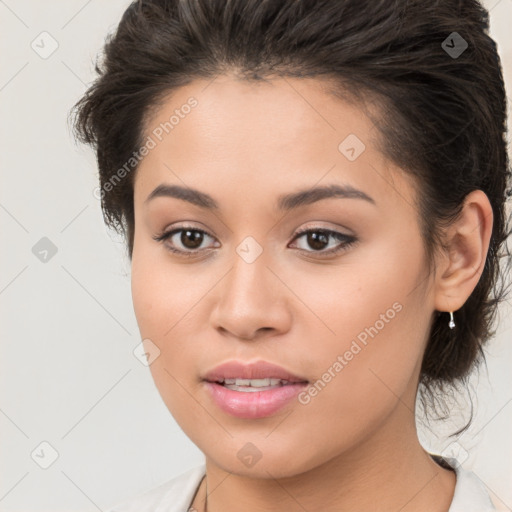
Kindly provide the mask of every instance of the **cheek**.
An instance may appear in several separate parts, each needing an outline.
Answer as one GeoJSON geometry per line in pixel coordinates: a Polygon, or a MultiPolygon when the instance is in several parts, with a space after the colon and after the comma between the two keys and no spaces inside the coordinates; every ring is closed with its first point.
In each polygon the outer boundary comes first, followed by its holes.
{"type": "Polygon", "coordinates": [[[193,324],[198,325],[198,319],[194,317],[194,305],[197,301],[203,287],[195,285],[189,286],[179,278],[179,273],[173,272],[171,276],[169,271],[152,265],[145,266],[140,259],[136,259],[132,267],[132,293],[133,305],[140,333],[141,339],[149,339],[158,347],[159,355],[150,366],[151,371],[158,388],[162,385],[174,387],[175,383],[169,376],[179,378],[181,373],[185,374],[194,360],[194,344],[190,341],[193,324]]]}
{"type": "Polygon", "coordinates": [[[367,301],[352,301],[341,313],[338,307],[336,316],[331,316],[331,325],[336,332],[336,336],[326,336],[317,344],[310,358],[316,379],[300,398],[301,404],[293,418],[301,425],[310,425],[303,432],[300,428],[293,434],[300,438],[309,438],[314,431],[311,449],[305,456],[323,458],[333,451],[340,453],[370,437],[395,409],[402,408],[406,416],[414,408],[408,397],[412,396],[411,391],[415,385],[413,378],[421,358],[422,340],[408,332],[407,304],[393,300],[396,295],[382,292],[378,301],[375,294],[371,304],[367,301]],[[324,438],[330,438],[331,442],[325,443],[324,438]]]}
{"type": "Polygon", "coordinates": [[[146,250],[140,245],[135,244],[132,258],[131,273],[131,290],[134,310],[139,328],[142,336],[162,340],[173,336],[173,331],[175,324],[181,328],[182,322],[186,317],[198,295],[204,294],[207,289],[201,282],[190,276],[191,270],[177,265],[171,265],[162,253],[148,246],[146,250]]]}
{"type": "Polygon", "coordinates": [[[398,244],[380,247],[374,254],[360,252],[358,259],[343,267],[310,277],[294,277],[294,290],[299,296],[307,298],[306,302],[310,310],[316,313],[316,317],[307,313],[305,340],[319,340],[313,346],[311,361],[315,368],[316,377],[320,379],[332,392],[320,391],[318,403],[324,402],[325,408],[335,400],[337,409],[342,412],[344,405],[360,414],[362,403],[390,404],[406,391],[422,357],[429,317],[425,312],[427,305],[424,295],[424,287],[418,285],[422,280],[421,242],[412,237],[406,249],[398,244]]]}
{"type": "Polygon", "coordinates": [[[199,421],[200,411],[194,409],[189,392],[190,376],[194,369],[194,362],[197,358],[193,347],[185,336],[179,336],[187,326],[187,317],[182,294],[179,287],[168,278],[164,280],[161,276],[166,274],[153,265],[145,265],[142,259],[137,256],[132,259],[132,293],[134,309],[140,333],[141,339],[149,339],[157,346],[158,355],[150,365],[149,369],[157,389],[168,410],[174,418],[179,418],[181,423],[190,421],[195,422],[199,421]]]}
{"type": "MultiPolygon", "coordinates": [[[[140,245],[135,244],[132,257],[131,286],[133,305],[141,339],[149,339],[159,349],[159,354],[149,367],[156,386],[171,414],[181,418],[185,409],[191,407],[190,394],[185,391],[197,377],[197,361],[201,354],[201,347],[193,341],[207,338],[196,331],[204,322],[197,318],[198,304],[212,286],[210,280],[191,276],[191,267],[185,265],[181,267],[177,265],[172,266],[163,258],[155,258],[149,249],[144,251],[140,245]]],[[[190,410],[188,414],[194,416],[194,412],[190,410]]]]}
{"type": "Polygon", "coordinates": [[[148,264],[147,260],[134,250],[132,258],[131,275],[131,289],[134,311],[140,332],[142,338],[158,338],[158,324],[157,320],[160,316],[159,305],[162,304],[162,291],[159,289],[158,274],[157,268],[148,264]]]}

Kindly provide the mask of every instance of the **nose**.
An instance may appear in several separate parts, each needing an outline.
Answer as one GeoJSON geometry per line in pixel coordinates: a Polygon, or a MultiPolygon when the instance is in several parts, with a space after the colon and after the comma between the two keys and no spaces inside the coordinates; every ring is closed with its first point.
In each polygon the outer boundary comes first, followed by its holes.
{"type": "Polygon", "coordinates": [[[239,339],[248,340],[258,339],[270,333],[276,334],[285,332],[290,327],[291,317],[288,298],[291,293],[279,277],[279,271],[268,261],[265,251],[254,261],[250,262],[245,260],[235,252],[232,267],[221,281],[216,288],[217,297],[216,304],[211,316],[212,325],[224,335],[230,335],[239,339]]]}

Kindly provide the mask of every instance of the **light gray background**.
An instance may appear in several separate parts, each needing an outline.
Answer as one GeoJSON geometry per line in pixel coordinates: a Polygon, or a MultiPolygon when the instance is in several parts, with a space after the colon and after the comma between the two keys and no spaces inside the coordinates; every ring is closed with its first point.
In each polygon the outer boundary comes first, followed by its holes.
{"type": "MultiPolygon", "coordinates": [[[[125,0],[0,0],[0,39],[2,62],[0,69],[0,131],[1,157],[0,220],[2,228],[0,292],[2,356],[0,362],[0,436],[1,442],[0,511],[100,511],[122,499],[155,486],[202,462],[203,455],[182,432],[161,401],[147,368],[132,354],[140,339],[131,301],[129,264],[120,238],[104,228],[99,203],[93,193],[98,181],[93,152],[74,143],[67,126],[67,113],[94,77],[93,61],[107,33],[114,29],[129,2],[125,0]],[[56,254],[43,263],[31,250],[45,236],[58,248],[56,254]],[[51,462],[53,449],[59,456],[46,470],[40,466],[51,462]],[[50,55],[52,44],[59,47],[50,55]]],[[[503,306],[498,336],[487,349],[488,369],[473,379],[477,411],[473,426],[454,443],[442,435],[460,424],[468,410],[452,410],[459,423],[431,426],[437,435],[420,426],[421,440],[428,449],[456,456],[484,482],[500,510],[512,510],[512,382],[511,305],[503,306]]],[[[484,3],[491,11],[492,36],[496,39],[503,62],[508,92],[512,82],[512,38],[510,31],[512,0],[489,0],[484,3]]]]}

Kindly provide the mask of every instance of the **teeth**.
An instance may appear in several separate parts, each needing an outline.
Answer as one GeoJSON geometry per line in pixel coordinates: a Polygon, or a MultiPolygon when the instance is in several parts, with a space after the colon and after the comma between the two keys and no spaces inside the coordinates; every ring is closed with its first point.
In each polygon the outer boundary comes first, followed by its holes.
{"type": "Polygon", "coordinates": [[[224,379],[223,382],[226,387],[244,387],[263,388],[274,387],[286,384],[289,382],[285,380],[271,378],[259,379],[242,379],[236,378],[234,379],[224,379]]]}

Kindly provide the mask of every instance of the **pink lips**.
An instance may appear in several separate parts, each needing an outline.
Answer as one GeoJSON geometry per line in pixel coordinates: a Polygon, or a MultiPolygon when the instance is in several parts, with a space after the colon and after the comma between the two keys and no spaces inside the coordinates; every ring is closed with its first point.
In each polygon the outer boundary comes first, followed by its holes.
{"type": "Polygon", "coordinates": [[[236,361],[230,361],[216,367],[204,375],[205,386],[214,402],[226,413],[240,418],[253,419],[269,416],[282,408],[292,400],[308,384],[307,380],[291,373],[281,367],[265,361],[258,361],[254,363],[246,364],[236,361]],[[262,379],[269,378],[287,380],[285,384],[271,389],[260,391],[238,391],[227,388],[219,382],[225,379],[235,379],[233,378],[248,379],[262,379]]]}
{"type": "Polygon", "coordinates": [[[307,382],[307,379],[300,377],[289,372],[277,365],[264,361],[258,361],[247,364],[237,361],[229,361],[216,367],[204,375],[203,379],[212,382],[219,380],[232,378],[251,379],[255,379],[272,378],[284,380],[291,382],[307,382]]]}

